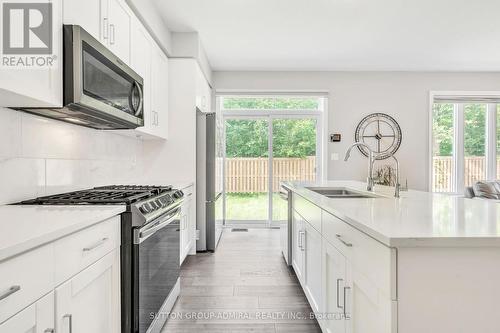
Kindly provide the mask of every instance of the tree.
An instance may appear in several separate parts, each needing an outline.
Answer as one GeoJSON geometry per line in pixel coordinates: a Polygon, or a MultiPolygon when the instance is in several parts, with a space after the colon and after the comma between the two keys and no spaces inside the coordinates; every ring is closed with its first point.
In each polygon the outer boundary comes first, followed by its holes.
{"type": "MultiPolygon", "coordinates": [[[[484,156],[485,152],[486,126],[486,104],[465,104],[463,108],[464,116],[464,150],[465,156],[484,156]]],[[[454,105],[447,103],[435,103],[433,110],[433,150],[435,155],[440,156],[451,156],[453,153],[454,123],[454,105]]]]}
{"type": "MultiPolygon", "coordinates": [[[[273,128],[273,157],[295,157],[302,158],[316,155],[316,121],[313,119],[275,119],[272,124],[273,128]]],[[[267,120],[228,120],[226,123],[226,157],[268,157],[268,140],[269,130],[267,120]]]]}

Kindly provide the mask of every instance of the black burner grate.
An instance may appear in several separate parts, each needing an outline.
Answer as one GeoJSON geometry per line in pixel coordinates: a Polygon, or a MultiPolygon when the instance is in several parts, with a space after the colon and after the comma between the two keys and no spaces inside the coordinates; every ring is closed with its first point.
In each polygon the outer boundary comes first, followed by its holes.
{"type": "Polygon", "coordinates": [[[140,200],[161,194],[172,190],[172,186],[150,186],[128,185],[115,185],[111,186],[107,186],[97,187],[92,189],[47,196],[21,202],[21,204],[55,205],[103,204],[130,204],[140,200]]]}

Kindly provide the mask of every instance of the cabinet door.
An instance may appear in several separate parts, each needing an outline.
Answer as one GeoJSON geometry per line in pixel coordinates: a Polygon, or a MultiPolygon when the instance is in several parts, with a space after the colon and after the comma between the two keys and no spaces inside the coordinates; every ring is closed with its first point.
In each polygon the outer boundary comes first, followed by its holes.
{"type": "Polygon", "coordinates": [[[143,108],[144,118],[144,126],[136,130],[150,134],[152,133],[153,119],[151,112],[152,85],[151,74],[152,46],[153,41],[151,39],[147,31],[138,19],[134,17],[132,20],[131,43],[131,68],[135,71],[143,78],[144,82],[143,98],[144,98],[143,108]]]}
{"type": "Polygon", "coordinates": [[[153,130],[156,136],[166,139],[168,134],[168,59],[159,46],[154,42],[152,56],[152,80],[153,84],[152,91],[152,103],[153,125],[153,130]]]}
{"type": "Polygon", "coordinates": [[[131,16],[131,12],[123,0],[108,0],[109,37],[109,47],[111,51],[123,61],[128,64],[130,64],[130,36],[131,16]]]}
{"type": "Polygon", "coordinates": [[[0,326],[0,333],[43,333],[54,332],[54,292],[51,292],[33,304],[29,306],[2,324],[0,326]]]}
{"type": "Polygon", "coordinates": [[[75,276],[73,278],[56,289],[56,332],[89,333],[87,332],[100,333],[119,333],[121,329],[120,324],[120,284],[119,261],[119,251],[116,249],[108,254],[98,261],[75,276]]]}
{"type": "Polygon", "coordinates": [[[304,242],[303,247],[305,247],[305,260],[304,264],[305,272],[304,276],[305,278],[305,291],[311,306],[314,312],[320,312],[322,295],[322,284],[321,280],[322,276],[322,262],[321,258],[322,250],[321,246],[322,240],[321,235],[309,223],[305,222],[304,225],[304,237],[303,235],[304,242]]]}
{"type": "Polygon", "coordinates": [[[335,247],[325,240],[323,240],[322,251],[322,278],[323,302],[322,311],[330,316],[321,321],[322,326],[324,331],[328,333],[334,333],[345,332],[346,328],[346,322],[344,314],[345,301],[344,298],[344,287],[346,287],[346,259],[335,247]]]}
{"type": "Polygon", "coordinates": [[[102,12],[103,7],[101,6],[107,2],[107,0],[89,0],[85,1],[77,0],[63,0],[64,14],[64,24],[80,25],[85,30],[98,40],[105,42],[105,37],[107,38],[108,29],[105,13],[102,12]]]}
{"type": "Polygon", "coordinates": [[[303,236],[304,232],[303,227],[304,223],[301,216],[298,213],[294,212],[293,220],[292,225],[292,266],[298,279],[302,284],[304,281],[304,252],[305,250],[303,246],[304,240],[303,236]]]}
{"type": "Polygon", "coordinates": [[[181,211],[180,235],[180,263],[182,264],[188,253],[191,247],[192,243],[190,240],[190,235],[189,224],[190,212],[192,201],[187,199],[183,204],[181,211]]]}
{"type": "Polygon", "coordinates": [[[356,270],[347,259],[346,264],[346,272],[345,301],[346,312],[350,320],[346,321],[346,333],[361,333],[369,331],[371,333],[383,333],[392,332],[392,301],[389,296],[384,293],[362,273],[356,270]]]}

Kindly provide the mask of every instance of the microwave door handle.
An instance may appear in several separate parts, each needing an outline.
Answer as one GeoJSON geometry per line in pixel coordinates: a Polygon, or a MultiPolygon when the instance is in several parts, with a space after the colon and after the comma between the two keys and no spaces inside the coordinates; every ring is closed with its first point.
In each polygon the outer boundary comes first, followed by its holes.
{"type": "Polygon", "coordinates": [[[138,117],[142,112],[143,110],[143,93],[141,88],[139,84],[135,81],[134,81],[130,90],[129,97],[129,102],[130,108],[134,111],[134,115],[138,117]],[[132,101],[132,97],[136,88],[139,94],[139,102],[137,108],[134,108],[134,105],[132,101]]]}

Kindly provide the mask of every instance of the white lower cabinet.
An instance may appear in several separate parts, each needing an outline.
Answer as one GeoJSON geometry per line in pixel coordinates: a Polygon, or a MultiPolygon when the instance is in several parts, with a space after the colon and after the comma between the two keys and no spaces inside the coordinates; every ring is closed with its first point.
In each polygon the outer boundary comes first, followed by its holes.
{"type": "Polygon", "coordinates": [[[303,246],[305,249],[305,256],[304,269],[305,273],[304,286],[305,292],[313,311],[316,312],[320,312],[321,308],[322,292],[322,263],[321,259],[322,249],[321,245],[322,241],[321,234],[308,223],[304,222],[304,242],[303,246]]]}
{"type": "Polygon", "coordinates": [[[40,247],[6,260],[0,263],[0,333],[121,333],[120,278],[120,217],[116,216],[109,219],[40,247]]]}
{"type": "Polygon", "coordinates": [[[195,203],[193,198],[194,194],[194,186],[189,186],[189,187],[182,189],[184,193],[184,200],[181,212],[180,239],[180,265],[186,259],[187,255],[196,253],[196,218],[195,203]]]}
{"type": "Polygon", "coordinates": [[[66,333],[83,333],[92,332],[97,333],[120,332],[120,294],[119,251],[114,250],[60,286],[56,288],[55,292],[56,304],[56,328],[57,332],[66,333]]]}
{"type": "Polygon", "coordinates": [[[348,287],[346,279],[346,259],[335,247],[326,241],[322,241],[322,279],[323,301],[322,309],[325,315],[320,321],[323,331],[329,333],[346,332],[346,324],[347,310],[345,306],[345,292],[348,287]]]}
{"type": "Polygon", "coordinates": [[[388,333],[397,331],[396,316],[397,302],[394,295],[395,283],[394,257],[392,250],[353,228],[341,220],[329,214],[316,214],[316,206],[309,202],[310,209],[304,209],[307,205],[294,207],[292,227],[292,266],[301,284],[312,310],[316,313],[323,332],[334,333],[388,333]],[[312,224],[294,209],[303,212],[315,212],[308,215],[316,220],[312,224]]]}
{"type": "Polygon", "coordinates": [[[304,221],[298,213],[294,211],[293,213],[292,226],[292,266],[299,281],[303,284],[304,282],[304,276],[305,248],[303,247],[304,239],[304,221]]]}
{"type": "Polygon", "coordinates": [[[54,316],[54,292],[50,292],[50,293],[29,306],[2,324],[0,324],[0,333],[55,333],[54,316]]]}

